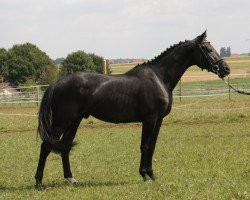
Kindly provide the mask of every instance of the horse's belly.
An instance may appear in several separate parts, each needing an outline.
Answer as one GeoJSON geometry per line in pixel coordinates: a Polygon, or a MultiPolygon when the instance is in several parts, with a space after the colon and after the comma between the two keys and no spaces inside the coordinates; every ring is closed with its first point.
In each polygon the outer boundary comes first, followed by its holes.
{"type": "Polygon", "coordinates": [[[96,118],[103,121],[115,123],[126,123],[135,122],[139,122],[141,121],[140,116],[133,112],[100,112],[94,112],[90,114],[96,118]]]}
{"type": "Polygon", "coordinates": [[[91,115],[96,118],[104,121],[116,123],[122,123],[137,122],[141,121],[140,118],[138,106],[136,107],[134,103],[127,103],[116,101],[118,102],[106,101],[100,101],[95,103],[91,106],[91,110],[90,115],[91,115]]]}

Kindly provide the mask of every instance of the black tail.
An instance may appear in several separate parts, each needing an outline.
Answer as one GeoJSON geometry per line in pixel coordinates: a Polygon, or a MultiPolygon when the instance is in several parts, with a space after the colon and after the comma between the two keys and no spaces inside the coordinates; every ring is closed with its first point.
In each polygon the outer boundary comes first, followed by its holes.
{"type": "Polygon", "coordinates": [[[52,84],[45,92],[43,98],[41,102],[39,113],[38,122],[38,128],[37,132],[38,132],[42,140],[47,142],[51,145],[53,149],[57,149],[58,145],[59,147],[60,140],[54,137],[56,136],[52,135],[54,134],[52,120],[52,102],[53,98],[54,84],[52,84]]]}
{"type": "Polygon", "coordinates": [[[67,135],[64,135],[67,128],[64,130],[62,130],[62,133],[56,133],[54,129],[52,115],[53,117],[53,111],[52,107],[54,100],[54,95],[55,83],[54,83],[49,86],[49,87],[45,92],[43,98],[41,102],[38,119],[38,129],[37,131],[39,135],[42,140],[43,141],[49,144],[52,151],[56,152],[62,152],[66,150],[70,150],[76,143],[71,141],[67,141],[67,135]]]}
{"type": "MultiPolygon", "coordinates": [[[[42,141],[47,142],[51,147],[52,151],[56,152],[61,152],[65,150],[70,150],[77,143],[73,142],[69,145],[65,144],[64,145],[61,138],[55,137],[55,131],[53,127],[53,123],[52,114],[53,116],[52,109],[53,97],[54,87],[55,89],[54,84],[51,84],[47,90],[45,92],[43,98],[41,102],[38,119],[38,129],[37,131],[42,141]]],[[[57,136],[62,134],[57,134],[57,136]]]]}

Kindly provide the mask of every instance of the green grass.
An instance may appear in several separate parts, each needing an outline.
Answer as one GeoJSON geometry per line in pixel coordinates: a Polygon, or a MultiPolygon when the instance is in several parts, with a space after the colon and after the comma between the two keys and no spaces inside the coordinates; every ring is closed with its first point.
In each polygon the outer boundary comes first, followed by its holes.
{"type": "Polygon", "coordinates": [[[250,61],[250,56],[244,56],[240,57],[225,57],[224,59],[227,61],[250,61]]]}
{"type": "MultiPolygon", "coordinates": [[[[185,87],[185,85],[188,86],[202,85],[205,86],[226,86],[225,82],[220,79],[216,80],[201,81],[193,82],[186,82],[182,83],[185,87]]],[[[250,75],[243,78],[230,78],[230,80],[229,80],[231,84],[250,84],[250,75]]],[[[228,79],[226,78],[224,79],[228,81],[228,79]]],[[[178,88],[177,86],[176,88],[178,88]]]]}
{"type": "MultiPolygon", "coordinates": [[[[71,160],[72,170],[75,176],[80,182],[79,187],[72,187],[63,180],[61,160],[59,155],[51,154],[48,159],[44,177],[44,183],[48,188],[44,191],[37,191],[34,187],[34,175],[38,161],[40,142],[36,140],[37,116],[28,116],[28,114],[37,115],[37,107],[21,107],[9,105],[10,108],[0,107],[0,143],[0,161],[0,199],[141,199],[250,199],[250,170],[249,166],[250,160],[250,137],[249,133],[250,127],[250,105],[249,96],[242,96],[233,94],[230,102],[227,96],[223,97],[183,98],[181,104],[176,97],[172,111],[164,121],[158,141],[154,158],[154,169],[159,178],[157,182],[143,183],[138,173],[140,153],[140,135],[141,129],[140,124],[114,125],[90,118],[81,123],[76,139],[80,143],[71,154],[71,160]],[[4,115],[4,113],[11,114],[27,114],[27,116],[4,115]]],[[[205,85],[211,87],[224,84],[221,80],[213,81],[189,83],[183,83],[183,86],[205,85]]],[[[231,79],[231,83],[235,84],[250,83],[250,76],[243,79],[231,79]]],[[[231,67],[236,68],[248,68],[242,64],[238,66],[234,62],[231,67]]],[[[201,70],[196,67],[191,67],[190,70],[201,70]]],[[[122,69],[121,74],[128,69],[122,69]]],[[[250,58],[239,58],[245,60],[250,58]]]]}
{"type": "MultiPolygon", "coordinates": [[[[34,187],[34,177],[39,155],[40,141],[36,142],[36,128],[37,124],[36,117],[5,116],[0,115],[1,126],[0,143],[0,162],[0,199],[246,199],[250,198],[250,113],[250,102],[248,96],[233,95],[230,102],[227,97],[220,97],[185,99],[181,102],[175,99],[171,114],[165,118],[159,137],[154,158],[154,169],[159,179],[155,182],[144,183],[138,173],[140,154],[140,136],[141,128],[140,124],[128,124],[116,125],[102,122],[93,118],[83,121],[78,131],[76,139],[79,143],[71,153],[71,162],[73,174],[79,182],[79,187],[71,187],[63,179],[61,160],[60,155],[52,154],[48,157],[44,177],[44,183],[48,188],[43,191],[37,191],[34,187]],[[29,130],[19,134],[18,130],[29,130]]],[[[37,113],[37,108],[11,108],[7,109],[1,108],[1,113],[28,113],[33,114],[37,113]]]]}
{"type": "Polygon", "coordinates": [[[118,64],[110,64],[111,67],[133,67],[138,64],[132,63],[120,63],[118,64]]]}
{"type": "Polygon", "coordinates": [[[138,174],[139,157],[140,129],[127,127],[125,128],[95,129],[79,131],[77,139],[80,143],[71,154],[73,172],[80,182],[79,186],[75,188],[66,184],[62,177],[61,161],[58,155],[51,155],[48,159],[45,173],[44,182],[49,188],[45,191],[36,191],[33,187],[34,181],[33,177],[37,162],[39,148],[30,134],[17,134],[9,135],[5,134],[1,136],[8,144],[1,147],[2,154],[1,175],[1,199],[32,199],[36,198],[57,199],[130,199],[203,199],[230,199],[249,196],[249,183],[250,179],[249,156],[249,136],[246,132],[250,125],[246,122],[234,124],[223,123],[215,126],[206,124],[197,126],[193,125],[185,125],[179,126],[167,125],[163,126],[158,142],[154,159],[154,168],[160,179],[156,182],[143,183],[138,174]],[[15,148],[8,148],[12,144],[15,148]],[[8,152],[2,151],[7,148],[8,152]]]}
{"type": "Polygon", "coordinates": [[[134,67],[130,67],[132,68],[115,68],[117,69],[111,68],[112,70],[112,74],[123,74],[127,72],[128,71],[134,67]]]}
{"type": "MultiPolygon", "coordinates": [[[[177,199],[187,199],[191,198],[200,199],[225,199],[243,197],[249,195],[249,146],[249,136],[239,134],[235,134],[236,131],[243,131],[244,134],[244,128],[249,128],[245,123],[237,124],[245,127],[238,130],[234,123],[230,126],[224,123],[217,127],[202,125],[194,131],[200,131],[194,135],[192,126],[187,126],[175,127],[171,126],[162,128],[154,159],[155,170],[160,179],[155,183],[143,183],[137,172],[139,160],[139,129],[126,128],[126,136],[124,136],[123,129],[111,129],[103,131],[94,130],[78,134],[77,140],[82,142],[71,154],[72,166],[75,175],[80,181],[80,185],[76,188],[69,186],[62,180],[61,161],[57,155],[51,155],[48,160],[44,181],[49,188],[43,192],[36,191],[33,187],[33,172],[36,166],[36,155],[29,152],[37,152],[39,148],[30,148],[26,145],[22,145],[21,141],[13,143],[21,149],[25,148],[22,154],[16,155],[15,159],[11,162],[2,160],[6,164],[4,172],[2,174],[4,183],[1,194],[3,199],[8,198],[23,198],[27,199],[31,198],[64,199],[68,198],[99,199],[162,199],[166,198],[177,199]],[[223,131],[225,125],[229,127],[230,131],[223,131]],[[15,160],[20,160],[17,166],[15,160]],[[24,172],[22,167],[26,167],[24,172]],[[25,165],[30,162],[29,166],[25,165]],[[16,170],[9,170],[13,168],[16,170]]],[[[27,135],[17,136],[13,136],[11,141],[26,140],[31,140],[27,135]]],[[[18,153],[11,151],[11,156],[18,153]]],[[[28,143],[34,146],[35,143],[28,143]]]]}
{"type": "Polygon", "coordinates": [[[249,70],[248,73],[250,72],[250,64],[248,63],[239,63],[241,64],[237,63],[229,63],[230,68],[233,69],[248,69],[249,70]]]}
{"type": "Polygon", "coordinates": [[[137,65],[138,64],[132,63],[122,63],[120,64],[110,64],[110,67],[113,74],[122,74],[128,71],[137,65]]]}

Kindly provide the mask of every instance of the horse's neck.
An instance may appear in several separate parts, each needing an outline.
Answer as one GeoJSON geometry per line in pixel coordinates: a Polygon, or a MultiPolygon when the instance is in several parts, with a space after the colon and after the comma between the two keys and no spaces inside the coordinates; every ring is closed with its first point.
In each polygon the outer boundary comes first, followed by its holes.
{"type": "Polygon", "coordinates": [[[170,69],[166,70],[164,79],[163,80],[164,84],[168,87],[170,91],[173,91],[176,86],[181,78],[185,72],[190,66],[188,62],[179,62],[181,63],[176,63],[172,65],[171,65],[170,69]]]}
{"type": "Polygon", "coordinates": [[[152,68],[155,72],[158,77],[162,80],[168,90],[172,92],[175,87],[186,70],[192,65],[191,60],[192,60],[190,52],[189,54],[187,53],[188,54],[183,54],[172,56],[171,55],[167,56],[160,61],[158,62],[161,64],[157,65],[153,65],[152,68]],[[178,59],[175,58],[177,57],[178,59]]]}

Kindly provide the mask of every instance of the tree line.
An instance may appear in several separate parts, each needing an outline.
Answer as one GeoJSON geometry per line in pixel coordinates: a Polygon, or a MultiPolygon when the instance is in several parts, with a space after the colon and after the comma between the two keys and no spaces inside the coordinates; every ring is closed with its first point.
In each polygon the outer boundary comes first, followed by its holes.
{"type": "MultiPolygon", "coordinates": [[[[39,49],[36,45],[29,43],[24,44],[16,45],[9,49],[0,48],[0,76],[3,82],[7,82],[11,83],[15,85],[25,85],[46,84],[50,84],[51,82],[64,76],[78,71],[89,72],[102,73],[102,67],[103,57],[96,55],[92,53],[87,53],[81,50],[71,53],[65,58],[61,58],[59,62],[62,64],[58,65],[44,52],[39,49]]],[[[110,69],[108,67],[107,72],[110,73],[110,69]]]]}
{"type": "Polygon", "coordinates": [[[223,57],[230,57],[231,55],[231,48],[229,47],[221,47],[220,52],[220,56],[223,57]]]}

